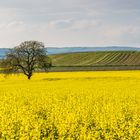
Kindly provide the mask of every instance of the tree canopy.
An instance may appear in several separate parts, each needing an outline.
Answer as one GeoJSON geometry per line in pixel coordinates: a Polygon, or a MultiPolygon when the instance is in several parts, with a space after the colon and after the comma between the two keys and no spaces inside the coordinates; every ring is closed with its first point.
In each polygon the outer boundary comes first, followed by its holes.
{"type": "Polygon", "coordinates": [[[22,72],[30,79],[33,74],[34,71],[43,70],[47,71],[51,66],[51,60],[48,56],[44,45],[42,42],[34,41],[24,41],[26,42],[22,42],[19,46],[13,48],[7,53],[5,58],[2,61],[3,72],[6,74],[21,72],[22,72]]]}

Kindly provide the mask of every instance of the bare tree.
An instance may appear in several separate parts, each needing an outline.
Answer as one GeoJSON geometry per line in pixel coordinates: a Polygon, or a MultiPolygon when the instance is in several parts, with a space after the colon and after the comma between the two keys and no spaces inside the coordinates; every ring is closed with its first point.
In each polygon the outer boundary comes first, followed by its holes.
{"type": "Polygon", "coordinates": [[[34,71],[39,70],[45,69],[43,70],[47,71],[51,66],[51,60],[46,53],[46,51],[43,43],[42,42],[34,41],[25,41],[18,46],[13,48],[7,53],[5,58],[2,61],[3,72],[6,74],[13,73],[22,72],[30,79],[34,71]]]}

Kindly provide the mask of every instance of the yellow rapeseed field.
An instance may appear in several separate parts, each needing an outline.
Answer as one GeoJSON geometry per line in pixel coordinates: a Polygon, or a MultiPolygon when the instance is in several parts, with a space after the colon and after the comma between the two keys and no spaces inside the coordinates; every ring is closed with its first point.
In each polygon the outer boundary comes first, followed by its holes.
{"type": "Polygon", "coordinates": [[[5,140],[43,140],[64,139],[77,140],[95,140],[93,139],[102,140],[135,140],[140,139],[140,71],[116,71],[112,72],[82,72],[38,73],[34,74],[31,80],[29,80],[23,75],[12,75],[6,78],[2,75],[0,75],[0,139],[5,140]]]}

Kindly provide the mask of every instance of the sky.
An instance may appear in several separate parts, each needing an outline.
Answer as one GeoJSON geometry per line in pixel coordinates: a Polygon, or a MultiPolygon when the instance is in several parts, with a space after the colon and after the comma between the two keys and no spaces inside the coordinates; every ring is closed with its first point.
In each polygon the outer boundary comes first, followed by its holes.
{"type": "Polygon", "coordinates": [[[20,44],[21,42],[29,40],[36,40],[44,43],[46,47],[53,47],[88,46],[125,46],[140,47],[140,0],[0,0],[0,48],[5,48],[14,47],[20,44]]]}

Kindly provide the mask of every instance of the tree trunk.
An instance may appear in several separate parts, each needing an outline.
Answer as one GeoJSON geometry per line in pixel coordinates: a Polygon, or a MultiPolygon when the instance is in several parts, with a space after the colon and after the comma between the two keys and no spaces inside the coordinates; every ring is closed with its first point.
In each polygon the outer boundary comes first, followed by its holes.
{"type": "Polygon", "coordinates": [[[28,75],[28,80],[32,79],[31,78],[31,75],[28,75]]]}

